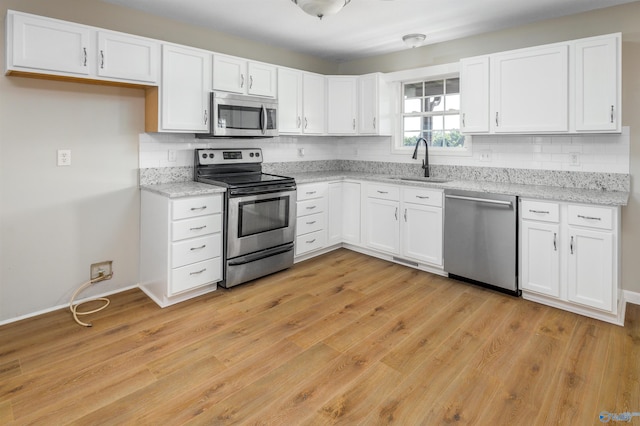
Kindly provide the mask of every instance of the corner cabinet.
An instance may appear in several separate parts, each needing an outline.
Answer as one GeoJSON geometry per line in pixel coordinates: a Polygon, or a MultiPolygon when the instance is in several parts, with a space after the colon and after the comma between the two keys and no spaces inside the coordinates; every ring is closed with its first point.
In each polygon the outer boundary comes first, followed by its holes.
{"type": "Polygon", "coordinates": [[[388,84],[384,80],[381,73],[374,73],[363,75],[358,77],[358,133],[362,135],[387,135],[391,134],[391,102],[388,84]]]}
{"type": "Polygon", "coordinates": [[[537,200],[521,199],[520,212],[520,282],[524,298],[620,325],[624,323],[624,301],[621,293],[619,276],[620,208],[616,207],[561,203],[537,200]]]}
{"type": "Polygon", "coordinates": [[[328,134],[350,135],[357,134],[357,108],[358,104],[357,95],[357,77],[345,76],[327,76],[327,130],[328,134]]]}
{"type": "Polygon", "coordinates": [[[222,278],[222,194],[172,199],[143,189],[141,196],[140,288],[160,306],[164,307],[216,290],[217,284],[222,278]]]}
{"type": "Polygon", "coordinates": [[[162,79],[160,89],[147,89],[146,116],[145,132],[164,132],[205,133],[209,131],[210,124],[211,56],[209,52],[175,45],[165,44],[162,48],[162,79]]]}
{"type": "Polygon", "coordinates": [[[325,77],[318,74],[308,73],[293,69],[285,68],[279,68],[277,74],[278,112],[279,133],[284,134],[325,134],[325,112],[326,108],[325,77]]]}

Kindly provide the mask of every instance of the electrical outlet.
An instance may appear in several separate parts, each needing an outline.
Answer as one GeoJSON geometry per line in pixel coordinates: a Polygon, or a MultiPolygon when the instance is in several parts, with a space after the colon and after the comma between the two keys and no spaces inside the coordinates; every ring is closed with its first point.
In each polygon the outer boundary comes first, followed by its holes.
{"type": "Polygon", "coordinates": [[[57,150],[57,165],[60,166],[70,166],[71,164],[71,150],[70,150],[64,149],[66,150],[57,150]]]}
{"type": "Polygon", "coordinates": [[[573,166],[579,166],[580,164],[580,154],[578,153],[570,153],[570,164],[573,166]]]}
{"type": "Polygon", "coordinates": [[[105,261],[97,263],[91,264],[90,271],[90,280],[96,280],[96,282],[111,279],[113,274],[112,261],[105,261]]]}
{"type": "Polygon", "coordinates": [[[492,151],[490,150],[481,150],[480,153],[480,161],[485,162],[489,162],[491,161],[491,157],[492,151]]]}
{"type": "Polygon", "coordinates": [[[177,152],[178,151],[172,149],[168,150],[168,162],[177,162],[177,152]]]}
{"type": "Polygon", "coordinates": [[[304,157],[305,153],[305,149],[303,148],[298,148],[298,157],[304,157]]]}

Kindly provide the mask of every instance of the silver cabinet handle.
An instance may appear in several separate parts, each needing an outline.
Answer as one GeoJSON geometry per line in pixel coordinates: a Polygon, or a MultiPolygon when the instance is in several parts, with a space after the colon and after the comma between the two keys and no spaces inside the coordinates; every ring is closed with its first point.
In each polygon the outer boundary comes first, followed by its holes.
{"type": "Polygon", "coordinates": [[[206,271],[206,268],[200,270],[199,271],[191,272],[190,275],[197,275],[202,273],[206,271]]]}
{"type": "Polygon", "coordinates": [[[243,88],[244,88],[244,86],[245,78],[243,74],[239,75],[241,76],[241,83],[240,87],[243,88]]]}
{"type": "Polygon", "coordinates": [[[398,207],[396,207],[395,210],[395,219],[398,220],[398,207]]]}
{"type": "Polygon", "coordinates": [[[498,116],[499,118],[499,114],[497,111],[495,115],[495,119],[496,127],[500,126],[499,125],[499,121],[498,116]]]}
{"type": "Polygon", "coordinates": [[[611,105],[611,113],[610,120],[611,118],[611,123],[614,123],[614,105],[611,105]]]}
{"type": "Polygon", "coordinates": [[[190,231],[196,231],[204,229],[208,226],[204,225],[199,227],[194,227],[190,228],[190,231]]]}
{"type": "Polygon", "coordinates": [[[249,89],[251,89],[253,85],[253,77],[251,76],[250,75],[249,80],[250,80],[249,89]]]}
{"type": "Polygon", "coordinates": [[[554,237],[553,241],[554,251],[557,251],[557,233],[554,233],[554,237]]]}
{"type": "Polygon", "coordinates": [[[310,206],[306,207],[306,209],[311,210],[315,209],[317,206],[310,206]]]}
{"type": "Polygon", "coordinates": [[[312,195],[316,193],[318,191],[309,191],[305,193],[308,195],[312,195]]]}
{"type": "Polygon", "coordinates": [[[296,128],[300,128],[301,126],[301,118],[299,115],[297,118],[297,124],[296,128]]]}
{"type": "Polygon", "coordinates": [[[574,254],[574,236],[571,236],[570,245],[570,253],[573,254],[574,254]]]}
{"type": "Polygon", "coordinates": [[[376,117],[374,117],[373,120],[373,128],[376,129],[376,117]]]}
{"type": "Polygon", "coordinates": [[[407,221],[407,210],[405,207],[404,214],[404,219],[406,223],[407,221]]]}
{"type": "Polygon", "coordinates": [[[316,221],[312,221],[310,222],[306,222],[307,225],[311,225],[316,223],[316,221]]]}
{"type": "Polygon", "coordinates": [[[356,128],[356,121],[354,117],[353,122],[353,124],[352,125],[354,131],[356,128]]]}
{"type": "Polygon", "coordinates": [[[603,220],[599,217],[586,216],[582,215],[576,215],[580,218],[587,220],[596,220],[600,221],[603,220]]]}
{"type": "Polygon", "coordinates": [[[309,241],[306,241],[307,244],[310,244],[315,242],[316,240],[317,239],[313,239],[309,241]]]}
{"type": "Polygon", "coordinates": [[[529,212],[539,214],[550,214],[550,212],[549,211],[535,210],[529,209],[529,212]]]}
{"type": "Polygon", "coordinates": [[[495,200],[491,199],[487,199],[471,197],[460,196],[450,195],[445,195],[445,197],[451,199],[455,199],[469,201],[479,202],[491,204],[503,205],[507,206],[511,206],[513,204],[509,201],[495,200]]]}
{"type": "Polygon", "coordinates": [[[200,250],[206,248],[206,244],[203,245],[199,247],[194,247],[190,248],[190,251],[200,250]]]}
{"type": "Polygon", "coordinates": [[[462,127],[466,127],[466,123],[465,125],[466,121],[465,119],[466,117],[466,113],[463,113],[462,116],[462,127]]]}
{"type": "Polygon", "coordinates": [[[205,206],[199,207],[193,207],[189,210],[194,211],[199,210],[203,210],[207,208],[206,204],[205,206]]]}
{"type": "Polygon", "coordinates": [[[204,112],[204,125],[207,125],[208,121],[208,110],[205,109],[204,112]]]}
{"type": "Polygon", "coordinates": [[[423,199],[428,199],[431,197],[427,196],[422,196],[416,195],[416,198],[423,199]]]}
{"type": "Polygon", "coordinates": [[[101,69],[104,69],[104,51],[102,50],[100,51],[101,59],[101,69]]]}
{"type": "Polygon", "coordinates": [[[86,47],[83,47],[83,66],[87,67],[87,51],[86,47]]]}
{"type": "Polygon", "coordinates": [[[306,116],[304,119],[305,122],[304,129],[307,129],[308,125],[308,120],[306,116]]]}
{"type": "Polygon", "coordinates": [[[378,193],[383,194],[388,194],[388,191],[383,191],[377,190],[378,193]]]}

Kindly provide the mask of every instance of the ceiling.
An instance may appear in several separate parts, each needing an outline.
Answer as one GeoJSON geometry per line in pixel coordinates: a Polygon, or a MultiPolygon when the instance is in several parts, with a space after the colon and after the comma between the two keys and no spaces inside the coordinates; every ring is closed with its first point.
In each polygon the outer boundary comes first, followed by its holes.
{"type": "Polygon", "coordinates": [[[338,13],[320,20],[305,13],[290,0],[103,0],[105,1],[222,32],[334,61],[341,62],[408,49],[401,40],[403,35],[411,33],[421,33],[427,35],[426,44],[437,43],[538,21],[631,2],[636,0],[353,0],[338,13]]]}

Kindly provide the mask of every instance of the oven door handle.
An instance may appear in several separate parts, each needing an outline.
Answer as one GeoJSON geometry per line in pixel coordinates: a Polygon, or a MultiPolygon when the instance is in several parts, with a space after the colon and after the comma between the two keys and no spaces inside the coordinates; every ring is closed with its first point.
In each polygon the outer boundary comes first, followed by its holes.
{"type": "Polygon", "coordinates": [[[236,258],[236,259],[229,261],[228,266],[237,266],[246,264],[265,258],[284,253],[291,251],[295,248],[293,243],[289,243],[284,245],[260,251],[261,252],[254,253],[236,258]]]}

